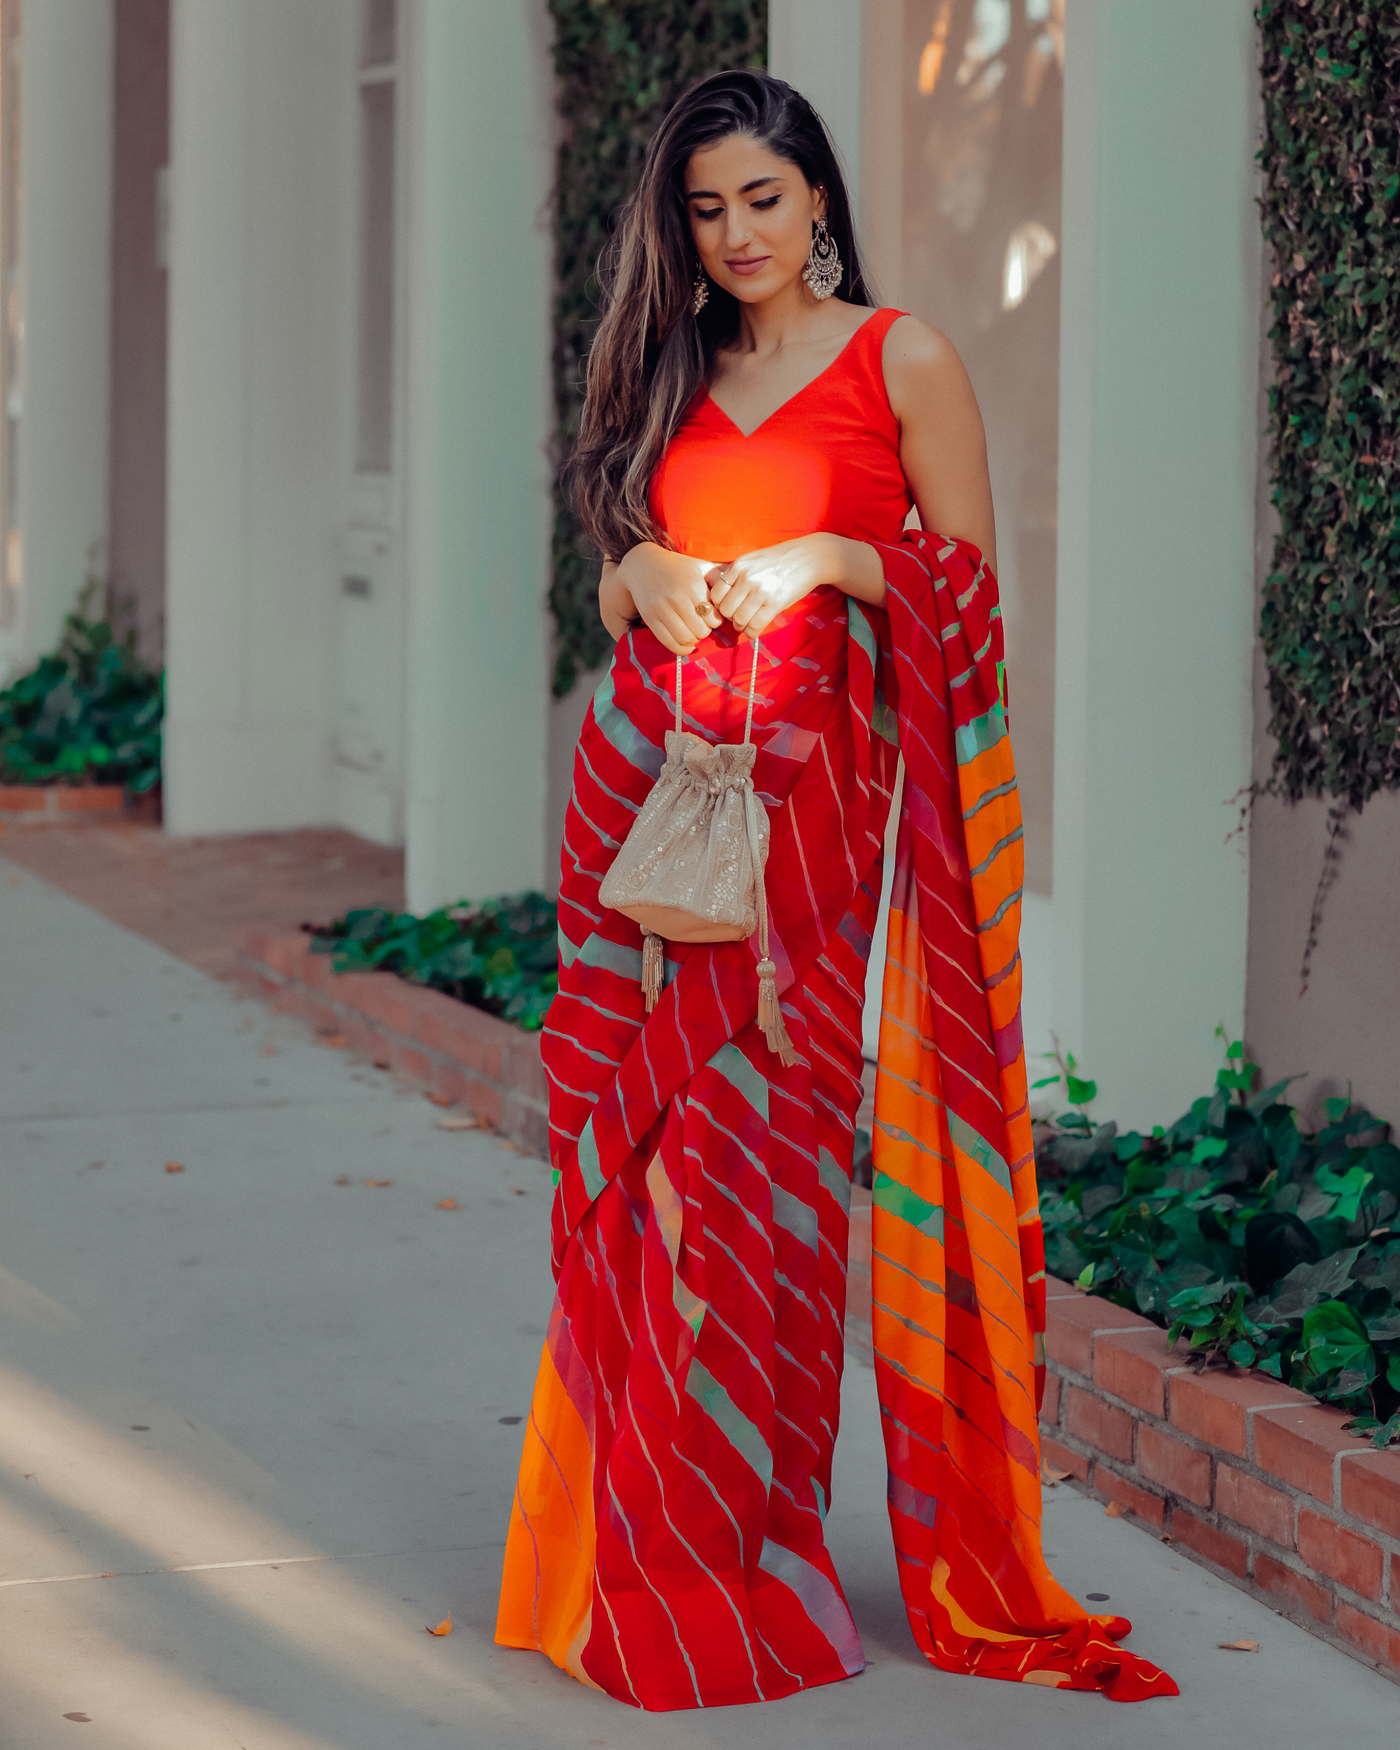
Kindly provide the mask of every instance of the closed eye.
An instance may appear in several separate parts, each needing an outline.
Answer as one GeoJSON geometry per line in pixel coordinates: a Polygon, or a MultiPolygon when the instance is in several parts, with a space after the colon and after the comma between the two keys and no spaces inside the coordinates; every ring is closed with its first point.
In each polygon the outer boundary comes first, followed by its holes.
{"type": "Polygon", "coordinates": [[[775,206],[780,199],[782,195],[774,195],[750,204],[757,210],[767,210],[775,206]]]}
{"type": "Polygon", "coordinates": [[[718,208],[711,209],[695,209],[695,217],[701,221],[707,221],[712,220],[722,215],[723,208],[718,208]]]}

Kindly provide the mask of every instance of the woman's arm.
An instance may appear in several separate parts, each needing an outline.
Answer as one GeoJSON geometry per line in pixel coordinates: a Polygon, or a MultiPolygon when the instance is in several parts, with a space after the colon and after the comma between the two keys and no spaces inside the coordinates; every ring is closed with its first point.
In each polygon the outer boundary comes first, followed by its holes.
{"type": "Polygon", "coordinates": [[[992,571],[996,571],[995,525],[983,423],[969,377],[952,343],[940,332],[907,315],[893,323],[884,343],[883,362],[887,392],[901,429],[900,461],[923,528],[976,546],[992,571]]]}
{"type": "Polygon", "coordinates": [[[604,625],[615,640],[622,638],[639,617],[668,649],[685,657],[692,653],[697,643],[717,625],[719,616],[709,603],[705,579],[712,562],[671,551],[649,541],[632,548],[620,563],[605,560],[599,586],[599,606],[604,625]]]}

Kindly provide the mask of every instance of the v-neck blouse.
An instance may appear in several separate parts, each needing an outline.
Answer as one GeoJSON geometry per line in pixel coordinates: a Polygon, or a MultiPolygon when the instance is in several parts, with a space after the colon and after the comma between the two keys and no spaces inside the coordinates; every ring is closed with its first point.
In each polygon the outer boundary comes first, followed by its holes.
{"type": "Polygon", "coordinates": [[[866,320],[832,363],[746,437],[703,388],[695,397],[657,467],[650,490],[653,513],[679,552],[718,561],[814,532],[830,532],[858,540],[891,542],[898,539],[912,503],[899,461],[899,427],[888,400],[882,368],[882,348],[887,331],[903,312],[881,308],[866,320]]]}

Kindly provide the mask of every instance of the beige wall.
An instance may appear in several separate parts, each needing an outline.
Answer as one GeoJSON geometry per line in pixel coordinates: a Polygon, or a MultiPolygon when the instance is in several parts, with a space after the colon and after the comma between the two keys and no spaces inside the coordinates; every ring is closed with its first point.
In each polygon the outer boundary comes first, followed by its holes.
{"type": "Polygon", "coordinates": [[[1237,1035],[1244,1022],[1248,923],[1248,844],[1229,841],[1230,804],[1250,779],[1261,242],[1257,206],[1257,44],[1249,0],[1178,0],[1170,9],[1111,0],[1070,0],[1065,57],[1063,225],[1055,716],[1054,1025],[1101,1087],[1100,1113],[1131,1125],[1170,1121],[1211,1084],[1219,1058],[1216,1024],[1237,1035]]]}
{"type": "MultiPolygon", "coordinates": [[[[1325,902],[1309,988],[1300,993],[1300,969],[1327,833],[1327,801],[1313,799],[1291,807],[1271,797],[1256,802],[1251,833],[1250,915],[1246,1036],[1251,1055],[1260,1062],[1267,1082],[1300,1074],[1290,1096],[1310,1111],[1321,1096],[1348,1094],[1383,1118],[1400,1121],[1400,907],[1397,903],[1397,872],[1400,868],[1400,793],[1381,794],[1349,822],[1337,875],[1325,902]]],[[[1258,770],[1267,775],[1267,756],[1258,770]]]]}
{"type": "Polygon", "coordinates": [[[113,46],[112,0],[41,0],[24,8],[21,20],[20,173],[23,189],[19,249],[23,284],[5,294],[19,302],[23,335],[19,381],[17,523],[23,542],[23,576],[18,633],[11,655],[22,662],[53,648],[89,570],[104,567],[107,528],[113,46]]]}
{"type": "Polygon", "coordinates": [[[546,851],[548,691],[546,620],[551,506],[550,302],[552,279],[551,206],[555,129],[548,15],[542,0],[420,0],[413,13],[410,178],[414,193],[408,240],[409,344],[405,541],[409,589],[406,823],[408,899],[412,910],[542,884],[553,860],[546,851]]]}
{"type": "Polygon", "coordinates": [[[1052,3],[1044,20],[1032,18],[1020,1],[997,21],[966,3],[929,5],[926,0],[865,0],[862,58],[861,237],[882,303],[899,306],[948,334],[968,369],[984,419],[997,526],[997,567],[1004,617],[1012,728],[1025,831],[1026,887],[1037,896],[1051,893],[1053,832],[1057,435],[1059,362],[1063,7],[1052,3]],[[1036,242],[1030,261],[1013,245],[1036,242]]]}
{"type": "Polygon", "coordinates": [[[338,0],[176,0],[172,8],[171,197],[168,392],[166,823],[176,835],[288,829],[333,819],[332,723],[338,594],[334,534],[343,514],[351,417],[347,387],[353,258],[344,214],[349,172],[356,13],[338,0]]]}
{"type": "Polygon", "coordinates": [[[163,661],[165,608],[165,461],[167,311],[165,263],[160,258],[157,182],[159,168],[168,164],[169,82],[169,0],[115,0],[115,20],[109,529],[109,578],[120,625],[135,624],[143,657],[156,666],[163,661]]]}

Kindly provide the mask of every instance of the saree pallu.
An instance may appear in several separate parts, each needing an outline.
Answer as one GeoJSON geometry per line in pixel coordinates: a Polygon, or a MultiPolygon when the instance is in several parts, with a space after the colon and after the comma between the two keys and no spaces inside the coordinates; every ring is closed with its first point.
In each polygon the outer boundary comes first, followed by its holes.
{"type": "MultiPolygon", "coordinates": [[[[668,945],[664,990],[650,1017],[640,997],[641,933],[597,903],[600,882],[659,771],[673,711],[673,658],[643,629],[622,642],[579,737],[560,897],[561,975],[543,1038],[555,1176],[553,1259],[558,1288],[532,1402],[506,1550],[496,1641],[541,1650],[579,1679],[650,1710],[766,1700],[862,1670],[861,1645],[822,1535],[839,1413],[851,1159],[861,1088],[864,972],[878,910],[884,833],[900,751],[905,767],[876,1092],[873,1288],[876,1358],[899,1578],[915,1639],[942,1668],[1137,1696],[1176,1691],[1171,1679],[1114,1645],[1124,1621],[1089,1617],[1051,1578],[1041,1556],[1037,1413],[1044,1278],[1019,1023],[1020,822],[1001,694],[1001,632],[994,581],[972,548],[914,533],[881,551],[890,588],[885,612],[821,588],[762,637],[754,783],[770,814],[770,952],[797,1064],[784,1068],[758,1031],[754,944],[668,945]]],[[[713,740],[739,739],[750,651],[717,634],[686,664],[685,725],[713,740]]]]}

